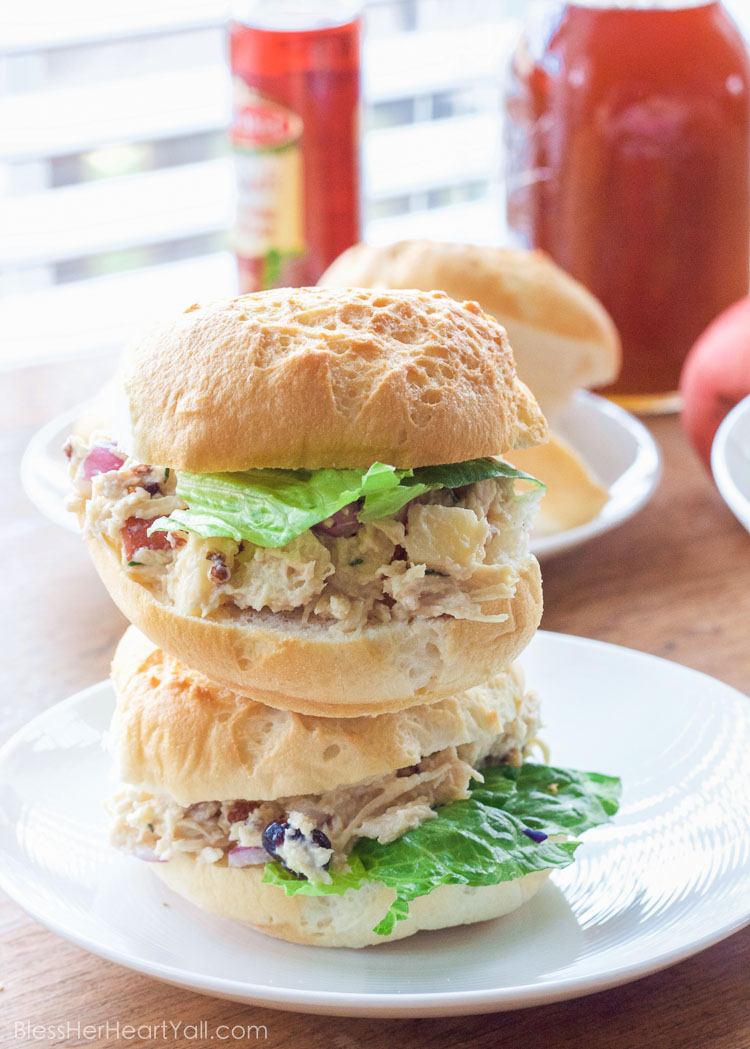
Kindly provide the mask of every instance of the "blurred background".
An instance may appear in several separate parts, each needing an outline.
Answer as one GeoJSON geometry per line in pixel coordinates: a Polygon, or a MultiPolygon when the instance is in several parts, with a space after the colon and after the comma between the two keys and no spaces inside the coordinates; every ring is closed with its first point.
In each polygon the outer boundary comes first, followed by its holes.
{"type": "MultiPolygon", "coordinates": [[[[236,187],[226,139],[231,103],[226,37],[229,6],[220,0],[29,0],[4,7],[0,28],[0,367],[113,350],[126,338],[136,318],[180,308],[185,302],[228,293],[236,281],[234,260],[228,249],[236,187]]],[[[365,239],[380,243],[417,236],[485,242],[504,239],[501,173],[503,75],[526,5],[520,0],[364,0],[362,203],[365,239]]],[[[730,0],[727,5],[745,32],[750,35],[750,7],[745,0],[730,0]]]]}
{"type": "MultiPolygon", "coordinates": [[[[228,248],[234,209],[234,177],[226,141],[231,102],[226,40],[228,5],[216,0],[66,0],[30,0],[1,14],[0,99],[0,367],[118,347],[138,315],[179,308],[187,302],[227,293],[235,284],[235,264],[228,248]]],[[[363,97],[364,238],[381,242],[416,236],[496,242],[503,229],[500,176],[502,70],[518,33],[524,4],[516,0],[371,0],[364,4],[363,97]]]]}
{"type": "MultiPolygon", "coordinates": [[[[234,210],[234,177],[226,141],[231,102],[226,37],[229,6],[219,0],[28,0],[23,4],[4,5],[0,27],[0,367],[116,348],[131,329],[134,318],[228,292],[237,278],[228,245],[234,210]]],[[[365,240],[381,242],[416,236],[483,242],[503,240],[501,166],[503,73],[526,6],[522,0],[365,0],[363,66],[363,194],[365,240]]],[[[750,5],[744,0],[726,3],[747,35],[750,31],[750,5]]]]}

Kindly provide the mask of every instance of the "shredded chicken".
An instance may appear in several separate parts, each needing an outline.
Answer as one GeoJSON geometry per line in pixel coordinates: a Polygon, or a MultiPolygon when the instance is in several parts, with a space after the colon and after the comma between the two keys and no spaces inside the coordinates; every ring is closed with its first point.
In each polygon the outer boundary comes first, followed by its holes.
{"type": "Polygon", "coordinates": [[[69,443],[74,492],[68,506],[82,516],[85,533],[105,539],[120,551],[124,567],[160,600],[171,604],[179,613],[210,618],[253,611],[292,614],[302,621],[333,622],[350,632],[369,624],[442,616],[483,621],[501,621],[507,617],[496,611],[495,604],[514,595],[519,565],[528,554],[528,534],[538,498],[536,493],[515,494],[513,481],[499,476],[454,490],[442,489],[417,497],[399,515],[360,525],[355,535],[339,538],[310,529],[280,548],[266,548],[226,538],[204,538],[182,531],[147,534],[152,521],[186,505],[176,494],[176,472],[142,464],[117,449],[123,465],[87,478],[86,457],[103,437],[95,436],[89,445],[74,436],[69,443]]]}
{"type": "Polygon", "coordinates": [[[345,864],[347,855],[356,840],[370,837],[385,845],[437,815],[435,808],[468,796],[470,780],[482,780],[481,768],[489,763],[520,764],[539,727],[539,703],[534,693],[527,693],[518,704],[515,718],[505,725],[502,733],[483,742],[445,748],[423,758],[415,765],[317,795],[295,796],[260,802],[241,800],[199,802],[184,808],[166,795],[157,796],[132,788],[124,788],[107,803],[112,820],[111,841],[116,847],[148,859],[168,860],[178,852],[195,853],[202,862],[214,863],[224,859],[234,847],[261,849],[264,829],[277,820],[303,831],[296,844],[288,843],[279,856],[292,869],[314,880],[325,881],[330,878],[323,865],[311,863],[311,836],[314,828],[323,832],[331,846],[320,853],[337,869],[345,864]]]}

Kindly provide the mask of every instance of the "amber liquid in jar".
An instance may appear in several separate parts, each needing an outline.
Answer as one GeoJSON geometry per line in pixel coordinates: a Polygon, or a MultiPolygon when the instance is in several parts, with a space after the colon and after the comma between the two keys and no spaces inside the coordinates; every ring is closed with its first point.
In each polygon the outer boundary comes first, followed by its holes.
{"type": "Polygon", "coordinates": [[[682,364],[693,341],[720,311],[747,293],[750,276],[750,149],[748,95],[750,72],[746,50],[738,31],[719,2],[666,8],[565,4],[535,47],[531,36],[523,39],[514,56],[507,102],[508,224],[529,245],[542,248],[601,300],[615,321],[623,340],[623,365],[618,380],[604,391],[634,410],[669,410],[677,406],[677,386],[682,364]]]}
{"type": "Polygon", "coordinates": [[[301,29],[275,29],[234,21],[230,30],[230,55],[234,86],[234,119],[231,133],[238,177],[238,213],[235,240],[241,291],[248,292],[268,287],[313,285],[336,256],[360,239],[359,124],[360,81],[360,21],[356,18],[344,23],[301,29]]]}

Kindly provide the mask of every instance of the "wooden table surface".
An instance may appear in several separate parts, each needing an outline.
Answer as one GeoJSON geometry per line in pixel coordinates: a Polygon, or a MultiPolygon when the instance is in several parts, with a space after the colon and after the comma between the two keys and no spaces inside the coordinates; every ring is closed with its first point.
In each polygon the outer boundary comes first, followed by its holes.
{"type": "MultiPolygon", "coordinates": [[[[209,1046],[218,1024],[258,1026],[247,1038],[224,1043],[302,1049],[392,1049],[397,1046],[488,1049],[502,1044],[532,1049],[744,1049],[750,1048],[750,928],[673,968],[612,991],[542,1008],[464,1018],[407,1021],[327,1018],[238,1005],[173,988],[94,957],[50,933],[4,898],[0,899],[0,1045],[131,1046],[209,1046]],[[206,1037],[162,1037],[162,1021],[208,1024],[206,1037]],[[153,1026],[137,1036],[86,1033],[84,1027],[116,1023],[153,1026]],[[64,1028],[29,1037],[28,1023],[64,1028]]],[[[648,423],[664,454],[664,482],[647,508],[619,529],[544,565],[545,628],[601,639],[653,653],[710,673],[750,694],[750,538],[729,513],[686,441],[674,416],[648,423]]],[[[0,739],[50,704],[106,676],[109,658],[125,625],[96,576],[80,540],[39,515],[22,493],[18,471],[20,456],[30,436],[45,420],[95,391],[109,369],[109,362],[96,359],[3,374],[0,385],[2,511],[0,522],[4,618],[0,647],[4,679],[0,705],[0,739]]]]}

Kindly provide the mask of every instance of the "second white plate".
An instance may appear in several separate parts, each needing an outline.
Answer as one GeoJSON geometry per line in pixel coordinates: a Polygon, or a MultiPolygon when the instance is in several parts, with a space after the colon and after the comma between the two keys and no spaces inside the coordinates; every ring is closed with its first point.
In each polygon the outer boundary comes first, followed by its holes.
{"type": "Polygon", "coordinates": [[[106,681],[47,711],[19,732],[0,754],[0,885],[27,911],[52,930],[110,960],[186,988],[257,1005],[337,1015],[414,1017],[477,1013],[543,1004],[604,989],[661,969],[723,938],[750,921],[750,700],[724,684],[680,666],[625,649],[561,635],[539,633],[523,658],[529,683],[542,694],[546,736],[555,763],[621,775],[624,787],[622,807],[614,823],[586,834],[575,864],[554,876],[531,902],[507,918],[429,934],[359,951],[318,949],[276,941],[239,924],[211,917],[169,892],[142,861],[120,855],[107,845],[102,799],[114,789],[102,743],[114,700],[106,681]]]}

